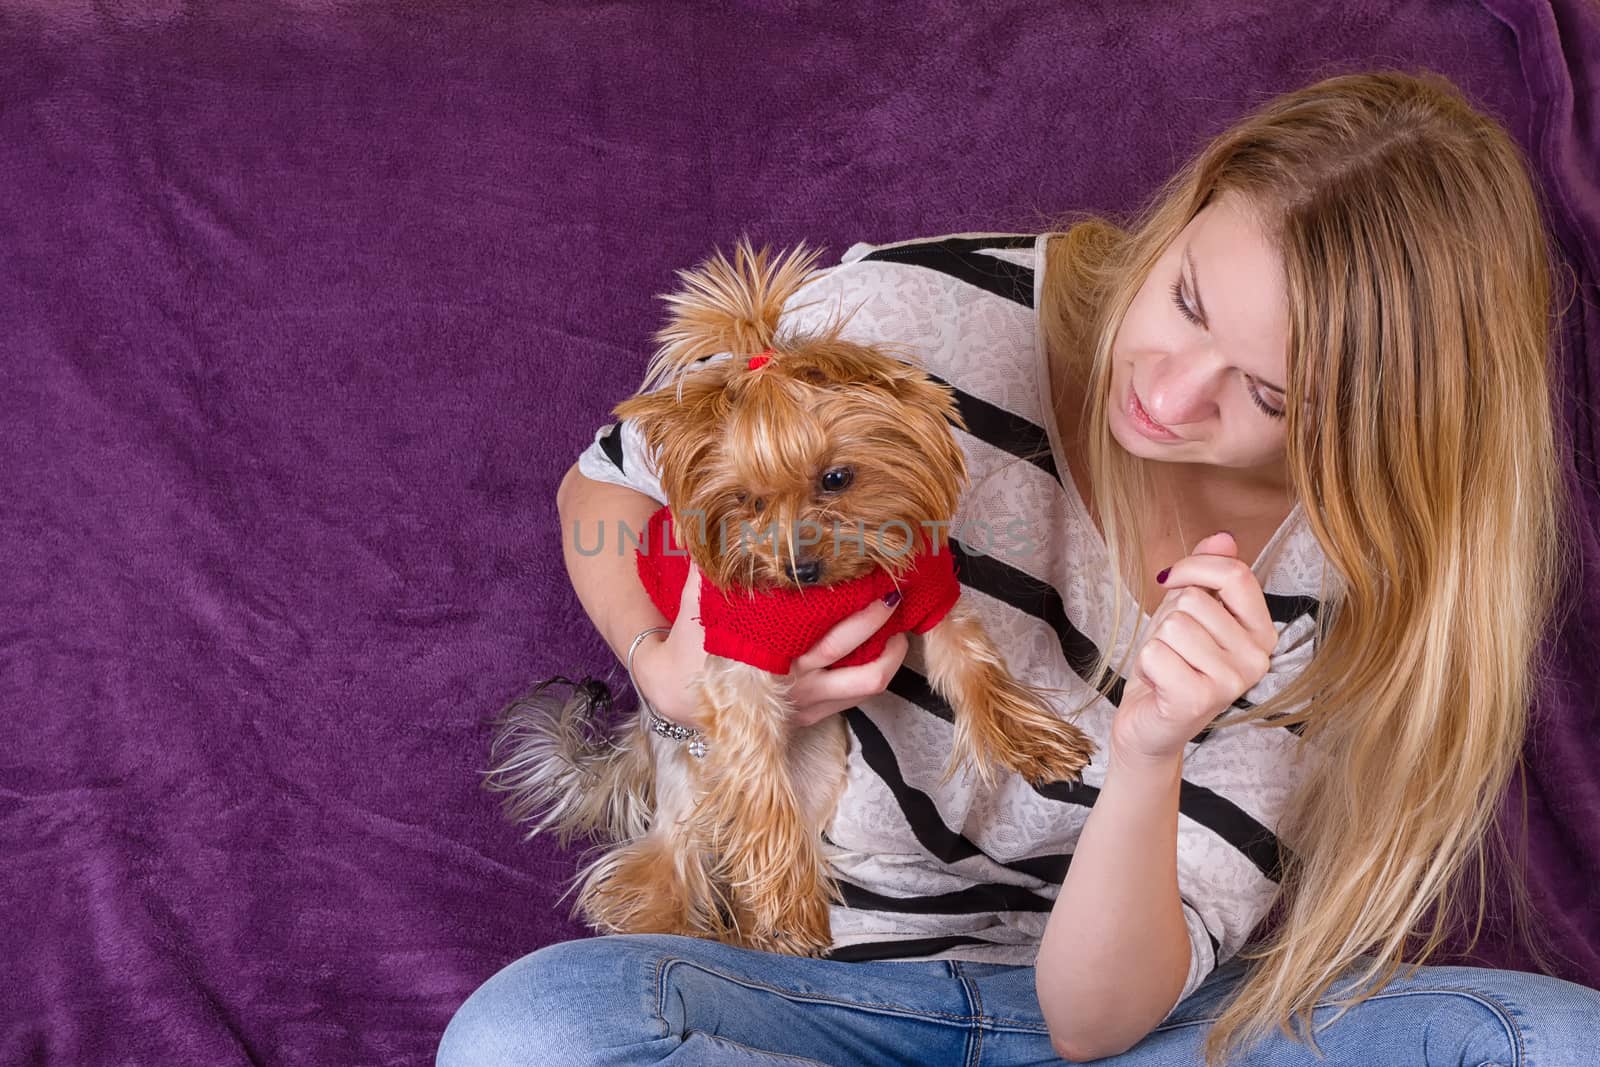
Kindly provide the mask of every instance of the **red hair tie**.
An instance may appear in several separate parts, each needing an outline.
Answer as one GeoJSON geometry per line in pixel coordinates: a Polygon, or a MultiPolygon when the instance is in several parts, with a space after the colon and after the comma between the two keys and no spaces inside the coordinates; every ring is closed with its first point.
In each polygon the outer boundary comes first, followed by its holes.
{"type": "Polygon", "coordinates": [[[769,362],[773,355],[772,351],[769,349],[761,353],[753,356],[749,360],[748,365],[748,369],[753,370],[757,369],[769,362]]]}

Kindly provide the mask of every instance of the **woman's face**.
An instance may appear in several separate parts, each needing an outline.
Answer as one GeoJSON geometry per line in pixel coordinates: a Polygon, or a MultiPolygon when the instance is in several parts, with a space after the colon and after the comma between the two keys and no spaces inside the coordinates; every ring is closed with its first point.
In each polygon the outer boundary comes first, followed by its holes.
{"type": "Polygon", "coordinates": [[[1205,464],[1274,474],[1281,471],[1285,451],[1284,390],[1289,325],[1285,275],[1281,261],[1244,200],[1226,193],[1203,208],[1161,255],[1136,295],[1113,344],[1109,421],[1112,435],[1130,453],[1150,460],[1205,464]]]}

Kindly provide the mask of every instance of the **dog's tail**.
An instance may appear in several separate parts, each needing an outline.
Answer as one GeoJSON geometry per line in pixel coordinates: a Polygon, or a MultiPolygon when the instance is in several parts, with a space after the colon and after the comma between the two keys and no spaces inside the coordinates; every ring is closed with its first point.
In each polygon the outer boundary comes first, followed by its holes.
{"type": "Polygon", "coordinates": [[[507,705],[498,718],[491,746],[491,769],[485,772],[485,788],[505,794],[501,805],[508,819],[528,826],[526,838],[555,829],[564,848],[575,834],[625,841],[646,831],[654,789],[653,766],[642,730],[633,722],[612,726],[608,722],[612,695],[604,683],[590,677],[577,684],[562,676],[542,682],[507,705]]]}
{"type": "Polygon", "coordinates": [[[746,237],[736,244],[732,264],[718,251],[696,269],[676,272],[685,285],[679,291],[661,296],[673,307],[670,323],[655,337],[660,344],[647,370],[640,392],[646,392],[676,370],[687,367],[705,357],[727,352],[750,356],[771,348],[776,339],[780,316],[788,299],[814,276],[814,267],[821,250],[798,245],[785,256],[773,256],[769,248],[754,251],[746,237]]]}

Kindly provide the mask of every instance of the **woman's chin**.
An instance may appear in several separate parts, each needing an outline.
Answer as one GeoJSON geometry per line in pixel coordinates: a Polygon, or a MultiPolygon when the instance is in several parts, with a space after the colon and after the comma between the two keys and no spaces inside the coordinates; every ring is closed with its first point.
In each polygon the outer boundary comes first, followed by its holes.
{"type": "Polygon", "coordinates": [[[1120,424],[1119,420],[1114,417],[1109,420],[1108,429],[1114,441],[1126,452],[1137,457],[1149,459],[1160,459],[1165,458],[1162,447],[1146,438],[1133,429],[1120,424]]]}

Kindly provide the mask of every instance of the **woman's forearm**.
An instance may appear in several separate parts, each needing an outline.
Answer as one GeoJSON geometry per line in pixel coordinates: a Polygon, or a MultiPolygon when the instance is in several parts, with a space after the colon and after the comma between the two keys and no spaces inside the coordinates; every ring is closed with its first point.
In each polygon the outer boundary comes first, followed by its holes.
{"type": "Polygon", "coordinates": [[[666,625],[667,620],[651,601],[640,580],[634,563],[632,542],[621,539],[624,528],[642,538],[649,516],[660,507],[659,501],[629,488],[588,479],[573,467],[564,478],[557,495],[565,563],[574,591],[598,632],[621,661],[635,636],[648,627],[666,625]]]}
{"type": "Polygon", "coordinates": [[[1152,1030],[1173,1007],[1189,973],[1190,945],[1177,882],[1176,842],[1182,760],[1120,762],[1113,749],[1104,784],[1082,832],[1046,928],[1036,965],[1036,981],[1041,1007],[1057,1051],[1068,1060],[1094,1059],[1125,1051],[1152,1030]]]}

